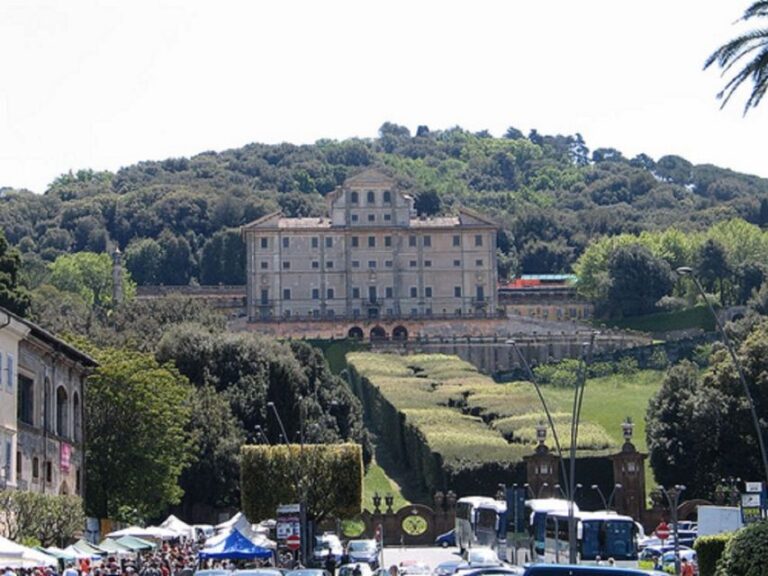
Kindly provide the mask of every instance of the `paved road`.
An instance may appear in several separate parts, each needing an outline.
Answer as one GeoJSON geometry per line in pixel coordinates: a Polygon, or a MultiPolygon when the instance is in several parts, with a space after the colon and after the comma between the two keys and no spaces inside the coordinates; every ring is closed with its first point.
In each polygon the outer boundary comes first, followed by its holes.
{"type": "Polygon", "coordinates": [[[459,559],[457,548],[423,547],[408,547],[392,546],[384,548],[384,566],[388,567],[394,564],[398,565],[405,560],[424,562],[432,569],[440,563],[444,561],[459,559]]]}

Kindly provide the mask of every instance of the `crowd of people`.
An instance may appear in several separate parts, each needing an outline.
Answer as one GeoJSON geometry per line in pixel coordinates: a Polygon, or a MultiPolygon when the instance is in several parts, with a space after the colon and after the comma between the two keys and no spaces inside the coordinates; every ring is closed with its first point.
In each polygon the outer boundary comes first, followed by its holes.
{"type": "Polygon", "coordinates": [[[191,540],[172,544],[165,542],[154,550],[125,556],[109,555],[97,560],[85,558],[75,561],[64,562],[64,566],[29,568],[4,568],[2,576],[191,576],[196,567],[198,544],[191,540]]]}

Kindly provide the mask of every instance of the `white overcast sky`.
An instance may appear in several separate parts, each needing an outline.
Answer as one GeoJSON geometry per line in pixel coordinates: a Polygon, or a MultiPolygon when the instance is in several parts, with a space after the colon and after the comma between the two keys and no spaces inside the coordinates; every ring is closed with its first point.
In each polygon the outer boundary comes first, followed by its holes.
{"type": "Polygon", "coordinates": [[[311,143],[321,138],[374,137],[383,121],[442,130],[457,125],[473,131],[485,129],[500,137],[509,125],[548,134],[582,134],[590,148],[615,147],[629,157],[644,152],[655,158],[676,153],[695,163],[709,163],[768,177],[765,136],[768,131],[768,101],[743,118],[743,93],[722,112],[715,97],[723,82],[717,70],[701,71],[705,58],[724,41],[749,27],[733,24],[752,0],[555,0],[453,1],[219,0],[91,0],[0,0],[0,185],[42,191],[59,173],[86,168],[114,170],[141,160],[156,160],[242,146],[252,142],[311,143]]]}

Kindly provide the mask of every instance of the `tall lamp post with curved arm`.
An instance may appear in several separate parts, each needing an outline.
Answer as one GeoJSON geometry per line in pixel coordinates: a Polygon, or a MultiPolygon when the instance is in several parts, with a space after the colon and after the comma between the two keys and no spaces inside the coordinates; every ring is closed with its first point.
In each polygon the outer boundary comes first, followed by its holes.
{"type": "Polygon", "coordinates": [[[574,392],[571,423],[569,459],[569,469],[567,473],[566,470],[558,435],[552,416],[539,385],[532,370],[513,339],[507,340],[507,344],[511,345],[517,354],[530,380],[533,384],[543,407],[552,431],[561,466],[561,472],[567,486],[565,493],[568,503],[569,561],[575,564],[577,560],[577,548],[576,544],[577,534],[574,506],[576,488],[575,475],[575,460],[579,426],[588,366],[590,362],[597,332],[591,332],[590,341],[583,345],[581,368],[579,372],[574,392]]]}
{"type": "Polygon", "coordinates": [[[706,304],[710,313],[713,317],[716,323],[718,330],[736,368],[746,398],[749,406],[758,442],[763,467],[764,481],[768,483],[768,458],[759,420],[754,403],[743,369],[742,365],[737,356],[734,348],[719,317],[712,306],[701,284],[695,274],[692,268],[688,267],[678,267],[676,271],[678,275],[690,277],[706,304]]]}

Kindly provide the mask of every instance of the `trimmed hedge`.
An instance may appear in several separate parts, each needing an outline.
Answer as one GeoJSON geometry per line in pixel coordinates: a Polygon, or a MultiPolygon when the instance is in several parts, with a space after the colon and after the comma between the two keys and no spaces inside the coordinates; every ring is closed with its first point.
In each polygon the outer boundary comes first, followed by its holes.
{"type": "Polygon", "coordinates": [[[717,565],[716,576],[768,576],[768,520],[763,520],[744,527],[733,534],[726,545],[721,558],[717,565]]]}
{"type": "Polygon", "coordinates": [[[728,542],[734,533],[723,533],[706,536],[702,536],[696,539],[694,546],[697,556],[699,572],[699,576],[715,576],[716,572],[717,563],[720,559],[728,542]]]}
{"type": "MultiPolygon", "coordinates": [[[[379,435],[395,458],[416,474],[424,491],[452,489],[460,493],[493,493],[499,481],[518,482],[524,479],[523,456],[531,454],[536,443],[534,426],[544,415],[538,398],[529,383],[499,384],[479,373],[475,367],[457,357],[437,354],[404,356],[367,353],[352,353],[347,356],[350,385],[364,406],[366,421],[379,435]]],[[[581,457],[602,454],[616,447],[616,443],[599,424],[583,422],[579,434],[579,452],[581,457]]],[[[569,438],[568,417],[559,414],[557,420],[561,439],[569,438]]]]}
{"type": "Polygon", "coordinates": [[[352,517],[362,512],[363,468],[362,447],[356,444],[310,445],[301,446],[293,444],[273,446],[242,446],[241,451],[241,492],[242,508],[247,518],[253,521],[273,517],[278,505],[300,502],[298,483],[306,489],[307,514],[318,521],[327,516],[352,517]]]}

